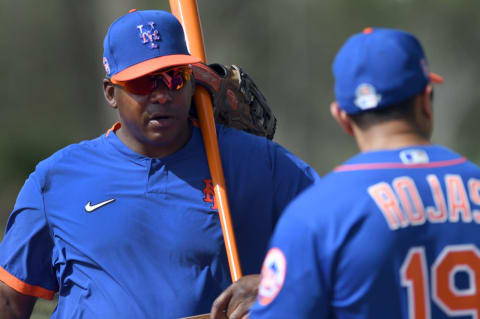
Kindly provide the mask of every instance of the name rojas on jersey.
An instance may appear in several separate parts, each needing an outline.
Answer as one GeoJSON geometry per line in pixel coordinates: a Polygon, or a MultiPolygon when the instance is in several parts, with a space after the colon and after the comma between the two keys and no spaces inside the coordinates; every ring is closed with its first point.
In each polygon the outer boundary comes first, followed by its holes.
{"type": "Polygon", "coordinates": [[[383,181],[370,186],[367,191],[375,202],[385,218],[388,225],[391,230],[395,230],[409,226],[415,226],[422,225],[427,221],[431,223],[456,222],[461,221],[465,223],[469,223],[473,222],[480,224],[480,179],[470,178],[465,184],[460,175],[450,174],[445,175],[443,180],[446,192],[446,197],[443,191],[440,183],[440,179],[434,174],[426,175],[426,180],[429,186],[434,205],[425,207],[414,180],[408,176],[401,176],[394,179],[391,184],[383,181]],[[472,204],[476,205],[479,209],[472,209],[472,204]]]}

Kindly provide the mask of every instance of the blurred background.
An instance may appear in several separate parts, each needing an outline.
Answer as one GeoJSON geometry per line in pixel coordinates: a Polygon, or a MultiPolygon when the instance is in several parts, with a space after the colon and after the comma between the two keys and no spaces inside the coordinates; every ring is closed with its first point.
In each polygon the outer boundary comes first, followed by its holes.
{"type": "MultiPolygon", "coordinates": [[[[423,44],[431,70],[444,76],[446,82],[435,89],[435,125],[433,142],[446,145],[480,164],[480,148],[477,127],[480,116],[480,91],[477,86],[480,70],[479,56],[480,44],[480,0],[364,0],[360,1],[348,0],[198,0],[208,63],[238,64],[252,77],[265,94],[278,119],[278,126],[275,140],[306,161],[322,175],[357,152],[354,142],[330,119],[329,104],[334,99],[331,65],[334,56],[347,37],[369,26],[399,28],[414,33],[423,44]]],[[[105,132],[116,120],[116,114],[104,101],[102,83],[104,72],[102,64],[103,38],[112,21],[132,8],[169,10],[168,0],[85,0],[81,1],[63,0],[36,1],[32,0],[0,0],[0,36],[2,40],[0,83],[2,101],[0,123],[3,132],[0,136],[0,224],[2,237],[5,222],[13,207],[16,196],[26,178],[38,162],[60,148],[72,143],[93,138],[105,132]]],[[[32,319],[48,318],[56,303],[40,301],[36,306],[32,319]]]]}

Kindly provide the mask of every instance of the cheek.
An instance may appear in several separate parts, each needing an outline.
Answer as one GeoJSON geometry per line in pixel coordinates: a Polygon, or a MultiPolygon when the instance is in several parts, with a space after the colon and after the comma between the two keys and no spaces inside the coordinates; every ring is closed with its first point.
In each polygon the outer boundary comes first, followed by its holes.
{"type": "Polygon", "coordinates": [[[188,109],[192,103],[193,99],[193,95],[191,94],[187,94],[182,96],[182,101],[184,105],[187,105],[188,109]]]}
{"type": "Polygon", "coordinates": [[[143,103],[137,99],[131,96],[125,95],[124,95],[118,99],[118,106],[119,116],[127,120],[137,118],[141,116],[143,112],[143,103]]]}
{"type": "Polygon", "coordinates": [[[124,93],[121,97],[122,99],[122,103],[125,105],[130,107],[131,108],[141,108],[142,105],[144,105],[146,100],[147,100],[147,96],[133,95],[128,94],[124,93]]]}
{"type": "Polygon", "coordinates": [[[188,118],[190,115],[191,103],[191,99],[185,99],[187,98],[183,99],[181,103],[177,104],[178,108],[179,107],[178,111],[181,115],[182,118],[188,118]],[[182,105],[182,107],[181,108],[178,106],[182,105]]]}
{"type": "Polygon", "coordinates": [[[176,104],[184,106],[183,112],[187,115],[188,115],[192,104],[193,96],[193,90],[191,86],[190,85],[187,89],[187,86],[183,92],[182,91],[183,94],[178,95],[177,98],[176,104]]]}

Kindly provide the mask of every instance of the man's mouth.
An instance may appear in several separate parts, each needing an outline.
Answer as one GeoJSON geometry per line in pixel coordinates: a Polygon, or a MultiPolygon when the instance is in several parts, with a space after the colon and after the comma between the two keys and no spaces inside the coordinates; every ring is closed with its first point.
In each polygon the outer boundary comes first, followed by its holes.
{"type": "Polygon", "coordinates": [[[161,126],[165,126],[169,125],[174,118],[173,116],[165,114],[154,114],[148,118],[148,124],[150,125],[161,126]]]}

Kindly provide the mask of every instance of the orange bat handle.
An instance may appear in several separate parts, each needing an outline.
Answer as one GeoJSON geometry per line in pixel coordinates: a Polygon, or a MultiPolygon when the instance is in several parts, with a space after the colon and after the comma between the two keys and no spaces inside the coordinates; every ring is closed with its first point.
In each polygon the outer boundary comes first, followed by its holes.
{"type": "MultiPolygon", "coordinates": [[[[226,190],[225,182],[221,160],[212,108],[212,103],[210,95],[206,89],[200,86],[197,86],[194,97],[205,147],[219,212],[219,216],[231,274],[232,282],[236,281],[242,277],[242,274],[230,212],[226,190]]],[[[179,20],[182,24],[184,28],[188,47],[192,55],[200,58],[206,64],[206,59],[202,33],[196,0],[169,0],[172,12],[179,20]]]]}

